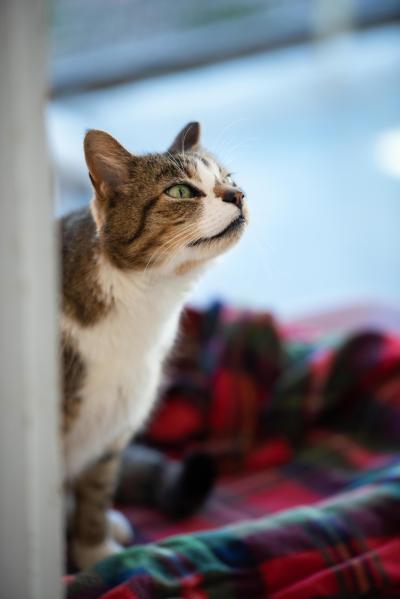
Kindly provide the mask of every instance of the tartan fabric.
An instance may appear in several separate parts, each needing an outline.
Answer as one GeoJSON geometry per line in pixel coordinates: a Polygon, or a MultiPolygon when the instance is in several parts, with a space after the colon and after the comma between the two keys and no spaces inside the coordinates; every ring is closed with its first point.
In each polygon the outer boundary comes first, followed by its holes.
{"type": "Polygon", "coordinates": [[[400,340],[393,335],[370,331],[360,333],[340,343],[334,335],[311,342],[304,333],[278,328],[270,316],[263,313],[239,312],[216,303],[204,313],[192,309],[187,311],[183,323],[182,341],[175,354],[175,359],[170,368],[170,380],[159,409],[142,441],[177,456],[189,448],[203,446],[219,459],[221,471],[237,471],[261,466],[264,458],[267,465],[275,461],[287,461],[291,448],[299,445],[310,428],[321,425],[333,430],[346,431],[369,445],[387,447],[397,443],[400,433],[400,400],[398,396],[398,385],[400,340]],[[270,453],[266,444],[266,439],[272,443],[270,453]]]}
{"type": "Polygon", "coordinates": [[[371,598],[400,597],[400,487],[398,483],[399,469],[393,473],[394,481],[383,480],[355,492],[344,494],[327,504],[317,507],[303,507],[283,512],[276,516],[209,532],[173,537],[161,542],[141,547],[134,547],[95,566],[90,573],[81,574],[69,587],[68,597],[116,599],[137,599],[182,597],[186,599],[204,599],[208,598],[233,599],[268,597],[275,599],[296,599],[324,597],[337,598],[367,597],[371,598]]]}
{"type": "Polygon", "coordinates": [[[133,507],[125,511],[135,526],[138,545],[78,576],[68,587],[69,597],[86,599],[103,596],[109,599],[180,597],[198,599],[272,597],[278,599],[296,599],[324,597],[400,597],[400,339],[393,335],[365,331],[347,340],[328,338],[310,340],[302,331],[277,327],[268,315],[233,311],[217,304],[204,313],[189,310],[184,323],[183,347],[177,352],[163,402],[143,440],[177,456],[192,446],[206,448],[217,458],[222,476],[215,492],[201,513],[177,523],[151,510],[133,507]]]}

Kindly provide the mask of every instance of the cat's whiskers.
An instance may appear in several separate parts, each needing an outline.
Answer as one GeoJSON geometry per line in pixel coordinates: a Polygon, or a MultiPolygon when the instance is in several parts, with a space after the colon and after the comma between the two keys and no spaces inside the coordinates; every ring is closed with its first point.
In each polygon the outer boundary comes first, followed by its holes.
{"type": "Polygon", "coordinates": [[[221,151],[221,142],[227,144],[222,139],[222,136],[233,127],[237,124],[241,122],[244,122],[249,119],[246,117],[242,117],[232,121],[223,127],[215,138],[214,137],[213,147],[215,147],[215,153],[220,155],[221,151]],[[217,142],[220,144],[218,148],[217,146],[217,142]]]}
{"type": "Polygon", "coordinates": [[[153,255],[153,259],[160,256],[165,254],[176,246],[176,249],[180,249],[182,245],[176,245],[180,242],[187,239],[189,234],[191,230],[192,225],[187,225],[184,229],[180,231],[170,239],[169,239],[163,244],[159,247],[153,255]]]}
{"type": "Polygon", "coordinates": [[[185,232],[187,233],[178,239],[175,239],[173,244],[172,244],[167,248],[165,248],[163,255],[170,253],[169,257],[165,261],[165,265],[170,265],[173,260],[176,256],[179,250],[183,249],[187,243],[193,240],[192,234],[191,236],[192,230],[185,232]]]}
{"type": "Polygon", "coordinates": [[[180,173],[182,177],[182,179],[186,179],[187,176],[180,161],[178,161],[178,156],[173,156],[168,150],[166,153],[168,158],[172,163],[177,168],[180,173]]]}
{"type": "MultiPolygon", "coordinates": [[[[190,223],[183,228],[174,236],[159,248],[158,257],[163,249],[162,255],[167,254],[172,248],[177,250],[182,249],[182,242],[191,241],[192,238],[191,234],[196,226],[192,223],[190,223]]],[[[172,258],[176,255],[176,251],[171,257],[172,258]]]]}
{"type": "Polygon", "coordinates": [[[181,166],[185,176],[186,178],[186,173],[185,169],[181,156],[177,155],[176,158],[176,159],[181,166]]]}
{"type": "Polygon", "coordinates": [[[181,165],[182,170],[183,174],[183,178],[185,178],[187,177],[187,173],[186,173],[184,164],[183,163],[183,158],[185,158],[185,152],[183,152],[183,156],[177,155],[176,154],[175,158],[179,165],[181,165]]]}
{"type": "Polygon", "coordinates": [[[242,149],[251,148],[253,147],[252,143],[254,139],[252,140],[248,140],[247,142],[243,143],[243,142],[236,144],[228,146],[224,151],[220,151],[220,155],[224,157],[224,162],[225,166],[230,166],[230,163],[234,156],[237,151],[242,149]]]}
{"type": "MultiPolygon", "coordinates": [[[[194,232],[195,224],[189,223],[179,231],[172,238],[167,240],[166,242],[156,249],[154,253],[150,257],[145,268],[144,273],[146,273],[149,266],[154,263],[156,259],[169,252],[172,247],[173,250],[175,244],[179,242],[186,241],[190,241],[190,233],[194,232]]],[[[179,244],[175,249],[181,249],[182,246],[179,244]]],[[[175,251],[172,257],[176,255],[175,251]]]]}
{"type": "Polygon", "coordinates": [[[188,127],[185,132],[183,136],[182,145],[182,153],[184,159],[185,157],[185,143],[187,135],[190,130],[190,127],[188,127]]]}
{"type": "MultiPolygon", "coordinates": [[[[148,268],[156,262],[156,260],[169,253],[169,251],[174,247],[170,240],[164,244],[157,249],[150,257],[145,267],[144,274],[147,272],[148,268]]],[[[176,251],[172,253],[171,259],[176,256],[176,251]]],[[[181,249],[181,246],[175,248],[176,250],[181,249]]],[[[183,238],[185,236],[182,236],[182,240],[183,238]]],[[[167,263],[170,261],[166,261],[167,263]]]]}

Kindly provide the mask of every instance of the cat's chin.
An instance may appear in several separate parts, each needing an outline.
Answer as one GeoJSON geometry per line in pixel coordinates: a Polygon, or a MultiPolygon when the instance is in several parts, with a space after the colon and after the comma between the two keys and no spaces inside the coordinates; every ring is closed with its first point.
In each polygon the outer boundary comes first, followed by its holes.
{"type": "Polygon", "coordinates": [[[240,239],[248,223],[247,215],[241,215],[236,218],[220,232],[211,236],[198,238],[188,243],[174,259],[170,260],[168,258],[146,270],[150,275],[150,272],[158,274],[170,275],[172,273],[180,275],[190,273],[196,274],[200,272],[211,262],[234,246],[240,239]]]}
{"type": "Polygon", "coordinates": [[[224,229],[219,233],[209,237],[203,237],[191,243],[188,248],[192,255],[204,260],[212,259],[224,253],[234,246],[240,239],[246,227],[248,221],[246,217],[241,215],[233,221],[224,229]]]}
{"type": "Polygon", "coordinates": [[[246,218],[242,215],[237,216],[231,223],[218,233],[208,237],[202,237],[189,243],[187,247],[196,247],[213,244],[214,242],[229,241],[229,239],[234,241],[238,240],[246,224],[246,218]]]}

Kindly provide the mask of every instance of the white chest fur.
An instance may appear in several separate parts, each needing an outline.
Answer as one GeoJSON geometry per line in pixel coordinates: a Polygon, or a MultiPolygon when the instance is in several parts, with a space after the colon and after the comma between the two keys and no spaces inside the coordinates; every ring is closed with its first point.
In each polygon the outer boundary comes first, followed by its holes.
{"type": "Polygon", "coordinates": [[[91,462],[97,458],[121,436],[133,434],[142,426],[152,407],[156,396],[163,361],[174,340],[178,324],[180,312],[192,281],[187,277],[156,280],[145,279],[135,274],[134,278],[110,271],[106,273],[103,286],[114,298],[113,306],[108,315],[92,327],[82,327],[64,316],[62,320],[62,329],[70,335],[85,364],[85,378],[81,392],[81,411],[64,441],[66,472],[67,478],[74,478],[91,462]]]}

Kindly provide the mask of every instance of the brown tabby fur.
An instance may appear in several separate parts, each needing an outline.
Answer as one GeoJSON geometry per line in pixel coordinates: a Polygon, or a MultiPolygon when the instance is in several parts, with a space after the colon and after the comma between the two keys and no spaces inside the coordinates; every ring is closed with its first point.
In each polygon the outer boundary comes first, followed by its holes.
{"type": "MultiPolygon", "coordinates": [[[[113,309],[114,302],[112,288],[106,296],[99,283],[99,261],[105,260],[122,271],[142,271],[162,263],[163,256],[155,254],[155,249],[161,247],[176,236],[185,225],[196,221],[202,208],[199,202],[192,199],[173,201],[162,192],[170,185],[188,179],[195,183],[197,179],[196,160],[200,160],[209,168],[211,160],[219,164],[199,146],[199,125],[193,122],[179,134],[167,153],[136,157],[128,152],[106,133],[91,130],[85,138],[85,156],[96,195],[91,206],[64,217],[60,224],[62,252],[62,286],[63,314],[83,330],[91,327],[106,317],[113,309]]],[[[74,538],[86,545],[100,544],[108,534],[107,510],[110,506],[119,462],[117,457],[129,438],[121,438],[96,462],[90,466],[75,480],[71,481],[75,495],[74,538]]],[[[82,400],[80,393],[86,374],[86,367],[72,340],[66,333],[62,336],[63,387],[63,430],[66,435],[79,417],[82,400]]],[[[222,198],[235,185],[224,181],[228,172],[219,165],[219,174],[215,178],[215,194],[222,198]]],[[[181,276],[198,265],[201,260],[190,260],[177,267],[176,274],[181,276]]],[[[237,233],[232,238],[224,241],[225,245],[235,242],[237,233]]],[[[243,206],[243,214],[247,219],[247,208],[243,206]]]]}

